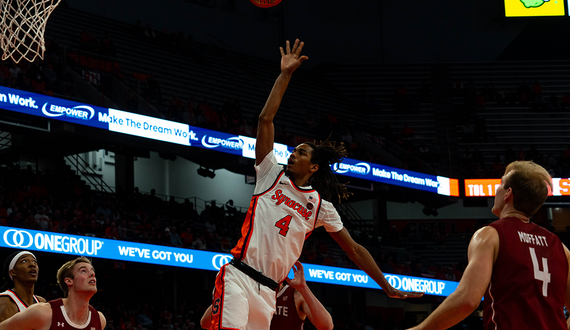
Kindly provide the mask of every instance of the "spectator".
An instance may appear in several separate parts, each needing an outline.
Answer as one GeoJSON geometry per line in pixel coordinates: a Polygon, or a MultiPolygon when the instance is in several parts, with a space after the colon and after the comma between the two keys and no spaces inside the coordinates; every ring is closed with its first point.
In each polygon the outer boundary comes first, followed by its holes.
{"type": "Polygon", "coordinates": [[[171,226],[169,230],[168,226],[165,230],[169,233],[170,243],[170,245],[177,247],[183,247],[183,243],[180,236],[176,233],[176,228],[175,226],[171,226]]]}
{"type": "Polygon", "coordinates": [[[36,223],[39,228],[40,229],[44,231],[50,231],[52,230],[52,226],[49,218],[45,213],[45,209],[43,206],[39,206],[41,207],[38,207],[36,215],[34,217],[36,223]]]}
{"type": "Polygon", "coordinates": [[[191,246],[193,242],[193,236],[191,227],[186,227],[186,230],[180,236],[180,240],[181,238],[184,247],[191,247],[191,246]]]}
{"type": "Polygon", "coordinates": [[[119,239],[119,235],[115,222],[111,222],[109,226],[105,229],[105,236],[106,238],[119,239]]]}

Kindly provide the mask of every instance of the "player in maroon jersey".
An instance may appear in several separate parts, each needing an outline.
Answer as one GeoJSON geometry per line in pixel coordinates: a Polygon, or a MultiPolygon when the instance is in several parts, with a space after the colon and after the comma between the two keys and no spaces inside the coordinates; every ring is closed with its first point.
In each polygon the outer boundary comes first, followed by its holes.
{"type": "MultiPolygon", "coordinates": [[[[331,316],[319,300],[314,295],[307,285],[305,280],[303,267],[300,261],[296,261],[294,268],[294,279],[286,278],[288,285],[282,284],[277,293],[276,310],[272,320],[270,330],[283,330],[302,329],[306,318],[308,318],[315,327],[320,330],[328,330],[333,329],[334,325],[331,316]]],[[[200,323],[202,328],[207,329],[210,327],[211,319],[211,305],[206,311],[203,316],[200,323]]]]}
{"type": "Polygon", "coordinates": [[[457,288],[426,320],[412,329],[446,329],[460,322],[478,307],[484,295],[484,311],[483,316],[485,329],[567,329],[564,313],[564,307],[570,307],[570,296],[569,267],[570,253],[557,236],[542,227],[530,222],[530,217],[535,214],[545,201],[552,188],[552,180],[547,171],[541,166],[529,161],[516,161],[507,166],[501,184],[497,190],[492,211],[500,219],[477,231],[472,237],[468,250],[469,263],[457,288]]]}
{"type": "Polygon", "coordinates": [[[89,303],[90,299],[97,291],[95,272],[90,260],[84,257],[79,257],[64,264],[57,272],[58,283],[64,294],[64,298],[53,300],[47,303],[38,303],[17,314],[0,324],[0,330],[82,330],[103,330],[106,325],[106,320],[102,313],[95,310],[89,303]]]}
{"type": "Polygon", "coordinates": [[[0,291],[0,322],[5,320],[17,313],[25,309],[31,305],[40,302],[45,302],[45,298],[34,295],[34,288],[38,278],[39,270],[38,264],[35,256],[30,251],[15,251],[6,258],[3,270],[3,274],[6,278],[6,283],[0,291]]]}

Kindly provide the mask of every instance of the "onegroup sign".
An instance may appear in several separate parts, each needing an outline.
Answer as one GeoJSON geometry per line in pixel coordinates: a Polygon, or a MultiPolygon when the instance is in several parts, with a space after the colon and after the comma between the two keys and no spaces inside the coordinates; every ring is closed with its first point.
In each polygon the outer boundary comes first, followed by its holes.
{"type": "MultiPolygon", "coordinates": [[[[233,258],[230,254],[196,250],[91,237],[64,234],[0,226],[0,247],[63,254],[145,263],[205,270],[217,271],[233,258]]],[[[367,274],[360,270],[349,269],[308,264],[304,264],[306,281],[375,289],[381,289],[367,274]]],[[[446,296],[453,292],[457,286],[457,282],[391,274],[384,274],[391,285],[398,289],[406,291],[420,291],[430,295],[446,296]]],[[[293,277],[294,273],[290,272],[289,277],[293,277]]]]}
{"type": "MultiPolygon", "coordinates": [[[[255,138],[210,130],[181,123],[109,108],[104,108],[0,86],[0,108],[45,118],[94,127],[114,132],[188,146],[218,151],[248,158],[255,159],[255,138]]],[[[458,180],[395,168],[348,158],[345,158],[342,163],[335,165],[332,169],[338,174],[388,184],[426,191],[448,196],[459,196],[458,180]]],[[[274,150],[277,159],[280,164],[285,164],[294,147],[275,143],[274,150]]]]}
{"type": "MultiPolygon", "coordinates": [[[[305,277],[307,281],[330,284],[342,285],[375,289],[381,289],[379,285],[370,278],[366,273],[361,270],[350,269],[317,265],[304,265],[305,277]]],[[[405,291],[423,292],[430,295],[447,296],[454,292],[457,287],[458,282],[410,276],[384,273],[386,279],[394,288],[405,291]]]]}

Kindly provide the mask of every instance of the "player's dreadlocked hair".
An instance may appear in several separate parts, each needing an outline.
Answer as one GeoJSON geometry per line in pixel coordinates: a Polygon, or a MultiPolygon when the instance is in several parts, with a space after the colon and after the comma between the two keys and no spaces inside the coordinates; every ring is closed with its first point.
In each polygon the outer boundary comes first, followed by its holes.
{"type": "Polygon", "coordinates": [[[345,185],[340,183],[331,168],[332,164],[341,162],[344,157],[348,154],[342,142],[337,148],[333,142],[327,140],[317,145],[317,144],[310,142],[305,142],[305,144],[309,145],[313,150],[311,157],[311,163],[319,165],[319,169],[312,175],[309,182],[313,188],[315,188],[324,199],[331,202],[335,194],[338,198],[338,202],[340,203],[342,199],[347,199],[351,194],[347,189],[345,185]]]}

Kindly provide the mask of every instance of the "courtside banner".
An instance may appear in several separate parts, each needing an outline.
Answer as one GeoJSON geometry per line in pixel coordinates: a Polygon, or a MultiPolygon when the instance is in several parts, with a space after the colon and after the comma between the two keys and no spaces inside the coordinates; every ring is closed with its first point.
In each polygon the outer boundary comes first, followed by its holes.
{"type": "MultiPolygon", "coordinates": [[[[377,289],[381,289],[379,285],[370,278],[366,273],[361,270],[350,269],[326,266],[307,264],[303,264],[306,281],[322,283],[377,289]]],[[[385,279],[395,288],[404,291],[424,292],[425,294],[441,296],[447,296],[454,292],[458,285],[458,282],[402,275],[384,273],[385,279]]],[[[288,276],[292,278],[292,273],[288,276]]]]}
{"type": "MultiPolygon", "coordinates": [[[[334,164],[331,168],[337,174],[378,182],[431,192],[448,196],[459,196],[459,188],[457,179],[431,175],[392,167],[358,160],[349,158],[344,158],[342,163],[334,164]]],[[[294,148],[281,144],[274,143],[274,152],[277,159],[280,164],[287,164],[287,160],[294,148]]],[[[243,156],[247,158],[255,159],[255,138],[240,136],[240,140],[244,142],[243,156]]]]}
{"type": "MultiPolygon", "coordinates": [[[[16,112],[103,129],[114,132],[182,145],[202,148],[255,159],[255,138],[215,131],[186,124],[109,108],[104,108],[0,86],[0,108],[16,112]]],[[[388,184],[426,191],[448,196],[459,196],[458,180],[439,176],[435,176],[352,159],[346,157],[341,164],[336,164],[332,169],[338,174],[388,184]]],[[[295,147],[274,143],[274,151],[279,164],[286,164],[289,156],[295,147]]]]}
{"type": "Polygon", "coordinates": [[[84,104],[73,101],[42,95],[20,90],[0,86],[0,108],[16,112],[62,121],[68,122],[100,128],[107,129],[108,125],[98,120],[100,114],[107,114],[107,109],[100,107],[84,104]]]}
{"type": "Polygon", "coordinates": [[[426,191],[448,196],[459,196],[459,191],[458,180],[445,177],[437,176],[411,171],[401,169],[379,164],[371,163],[348,158],[344,158],[342,163],[335,164],[331,167],[335,173],[362,179],[426,191]]]}
{"type": "MultiPolygon", "coordinates": [[[[217,271],[232,259],[231,254],[164,246],[66,234],[0,226],[0,247],[81,256],[145,263],[205,270],[217,271]]],[[[381,288],[362,271],[358,270],[307,264],[303,264],[306,281],[378,289],[381,288]]],[[[434,295],[446,296],[453,292],[457,286],[456,282],[390,274],[384,274],[391,285],[398,289],[406,291],[419,291],[434,295]]],[[[293,278],[292,270],[288,277],[293,278]]]]}
{"type": "MultiPolygon", "coordinates": [[[[497,188],[501,185],[501,179],[464,179],[465,193],[465,197],[490,197],[495,196],[497,188]]],[[[570,196],[570,178],[552,178],[553,189],[549,196],[570,196]]]]}

